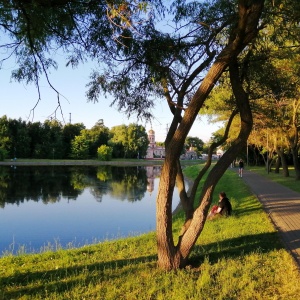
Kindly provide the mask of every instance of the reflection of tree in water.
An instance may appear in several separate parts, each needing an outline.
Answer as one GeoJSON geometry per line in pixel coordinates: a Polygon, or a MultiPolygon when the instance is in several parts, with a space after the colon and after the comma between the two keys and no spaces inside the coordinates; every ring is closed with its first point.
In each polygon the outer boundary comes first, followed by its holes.
{"type": "Polygon", "coordinates": [[[90,185],[90,192],[95,198],[97,202],[102,202],[103,195],[107,194],[108,190],[108,186],[112,179],[112,175],[111,166],[98,166],[96,170],[96,180],[94,180],[93,184],[90,185]]]}
{"type": "Polygon", "coordinates": [[[59,202],[63,198],[70,200],[76,200],[78,196],[82,193],[84,189],[89,188],[91,193],[100,203],[104,194],[109,194],[121,200],[136,201],[141,200],[144,196],[147,186],[147,182],[146,171],[144,167],[124,167],[102,166],[98,167],[78,166],[50,166],[46,167],[42,166],[21,166],[16,168],[3,166],[0,169],[0,207],[4,207],[6,203],[16,204],[18,205],[28,200],[41,201],[45,204],[59,202]]]}
{"type": "Polygon", "coordinates": [[[3,181],[7,184],[3,190],[1,189],[0,205],[4,207],[5,203],[17,204],[18,205],[28,200],[41,201],[46,204],[49,203],[54,203],[60,201],[62,196],[72,199],[76,199],[81,191],[74,189],[70,183],[70,169],[62,167],[45,167],[37,166],[25,167],[20,167],[15,168],[5,167],[0,167],[0,174],[6,174],[3,181]]]}
{"type": "Polygon", "coordinates": [[[144,196],[147,189],[147,179],[146,172],[145,168],[141,167],[126,167],[122,168],[112,168],[112,176],[114,180],[110,185],[111,189],[110,190],[110,194],[114,197],[121,200],[127,200],[131,202],[138,201],[142,200],[144,196]]]}
{"type": "Polygon", "coordinates": [[[6,194],[7,188],[8,190],[9,174],[7,168],[0,168],[0,207],[3,208],[4,208],[5,204],[6,194]]]}
{"type": "Polygon", "coordinates": [[[101,202],[104,195],[108,194],[113,197],[120,200],[126,200],[132,202],[137,201],[143,199],[146,189],[147,185],[147,181],[146,172],[144,167],[124,167],[106,166],[102,166],[97,168],[97,177],[98,181],[90,190],[92,194],[97,200],[97,201],[101,202]]]}

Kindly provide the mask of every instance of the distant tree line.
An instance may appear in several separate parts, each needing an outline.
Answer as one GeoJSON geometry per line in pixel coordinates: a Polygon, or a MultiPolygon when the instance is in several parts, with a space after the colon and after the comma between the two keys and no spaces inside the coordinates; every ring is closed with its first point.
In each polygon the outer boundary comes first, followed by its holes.
{"type": "Polygon", "coordinates": [[[20,119],[11,119],[4,115],[0,120],[0,159],[10,158],[49,159],[91,159],[98,158],[104,160],[108,160],[111,158],[130,158],[145,157],[148,146],[148,139],[146,131],[143,126],[135,124],[123,125],[115,126],[110,129],[104,125],[102,120],[99,120],[91,129],[87,129],[83,123],[69,124],[64,125],[60,122],[56,120],[47,120],[43,123],[41,122],[27,122],[20,119]]]}

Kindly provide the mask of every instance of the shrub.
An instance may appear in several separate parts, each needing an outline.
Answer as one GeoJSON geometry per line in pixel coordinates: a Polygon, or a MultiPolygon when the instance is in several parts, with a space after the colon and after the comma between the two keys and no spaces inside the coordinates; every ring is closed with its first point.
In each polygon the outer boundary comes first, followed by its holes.
{"type": "Polygon", "coordinates": [[[97,149],[98,159],[102,161],[109,161],[113,158],[112,157],[113,148],[106,145],[103,145],[101,146],[97,149]]]}
{"type": "Polygon", "coordinates": [[[0,148],[0,161],[2,161],[6,158],[7,154],[7,151],[5,149],[1,148],[0,148]]]}

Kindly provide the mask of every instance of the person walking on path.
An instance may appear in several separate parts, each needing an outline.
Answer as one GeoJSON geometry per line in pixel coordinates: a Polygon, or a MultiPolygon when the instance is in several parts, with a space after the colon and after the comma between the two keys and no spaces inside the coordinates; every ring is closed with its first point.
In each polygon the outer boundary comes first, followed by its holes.
{"type": "Polygon", "coordinates": [[[239,162],[239,177],[243,177],[243,175],[244,163],[242,159],[240,159],[239,162]]]}
{"type": "Polygon", "coordinates": [[[244,182],[248,185],[254,194],[256,195],[271,219],[273,223],[279,232],[281,238],[285,246],[291,253],[295,259],[299,269],[300,267],[300,193],[299,193],[277,183],[263,176],[251,171],[245,171],[246,176],[243,178],[244,182]]]}

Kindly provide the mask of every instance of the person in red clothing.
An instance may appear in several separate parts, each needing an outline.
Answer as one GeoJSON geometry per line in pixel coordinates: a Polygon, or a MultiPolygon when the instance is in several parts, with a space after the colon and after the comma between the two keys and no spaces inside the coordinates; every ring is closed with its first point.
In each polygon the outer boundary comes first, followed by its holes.
{"type": "Polygon", "coordinates": [[[227,197],[225,192],[221,192],[219,195],[219,200],[218,205],[214,205],[211,210],[208,216],[209,219],[211,219],[218,215],[225,216],[230,216],[232,212],[232,207],[230,202],[228,198],[227,197]]]}

